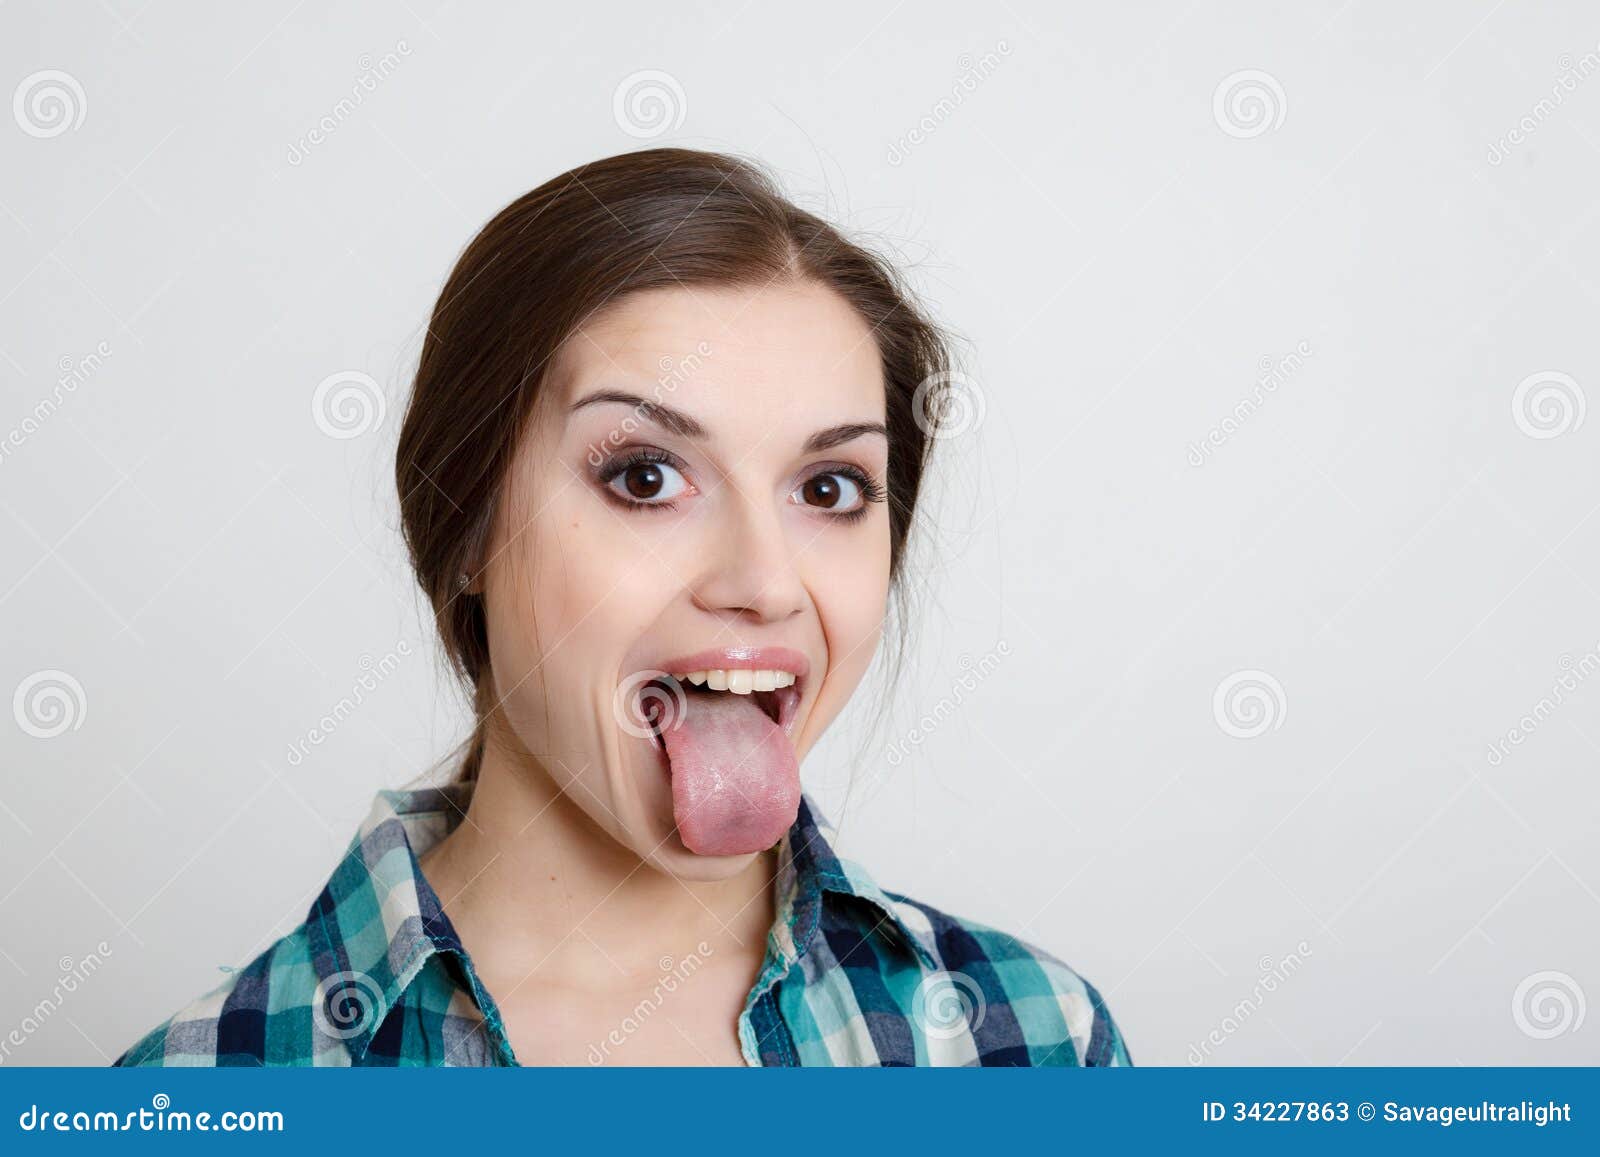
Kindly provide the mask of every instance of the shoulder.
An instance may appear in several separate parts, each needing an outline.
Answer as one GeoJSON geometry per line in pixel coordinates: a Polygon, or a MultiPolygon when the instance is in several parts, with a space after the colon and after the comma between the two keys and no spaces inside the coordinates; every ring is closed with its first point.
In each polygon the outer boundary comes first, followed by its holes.
{"type": "Polygon", "coordinates": [[[219,985],[180,1009],[129,1047],[113,1064],[122,1067],[236,1067],[312,1063],[312,1009],[316,999],[317,977],[311,961],[304,924],[270,945],[247,964],[232,973],[219,985]]]}
{"type": "Polygon", "coordinates": [[[939,998],[961,1010],[977,1036],[987,1027],[1006,1058],[997,1062],[1030,1065],[1119,1066],[1133,1063],[1121,1033],[1099,989],[1061,958],[1032,942],[988,924],[937,908],[903,894],[886,890],[882,893],[905,928],[932,949],[934,968],[926,971],[919,987],[928,1016],[936,1015],[939,998]]]}

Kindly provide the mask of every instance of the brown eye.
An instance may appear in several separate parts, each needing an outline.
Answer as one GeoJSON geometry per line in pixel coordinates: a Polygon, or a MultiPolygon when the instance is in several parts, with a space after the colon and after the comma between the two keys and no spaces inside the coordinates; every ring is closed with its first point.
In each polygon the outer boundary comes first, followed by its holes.
{"type": "Polygon", "coordinates": [[[860,489],[856,482],[845,475],[837,473],[824,473],[812,477],[796,491],[797,500],[804,504],[835,511],[847,510],[859,504],[860,489]]]}
{"type": "Polygon", "coordinates": [[[659,504],[671,499],[683,492],[688,483],[681,473],[669,464],[656,462],[640,462],[628,466],[609,479],[607,486],[622,498],[640,503],[659,504]]]}
{"type": "Polygon", "coordinates": [[[660,469],[654,464],[631,467],[623,476],[625,486],[633,497],[643,499],[654,498],[664,485],[664,477],[660,469]]]}

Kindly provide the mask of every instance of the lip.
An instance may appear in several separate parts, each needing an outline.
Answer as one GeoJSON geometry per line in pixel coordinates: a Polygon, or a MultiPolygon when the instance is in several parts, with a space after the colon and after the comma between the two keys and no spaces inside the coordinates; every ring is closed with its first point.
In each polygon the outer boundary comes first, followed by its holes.
{"type": "Polygon", "coordinates": [[[750,670],[769,669],[790,672],[796,676],[797,684],[809,674],[809,662],[803,653],[791,648],[779,646],[710,649],[666,660],[658,664],[659,669],[672,673],[688,673],[705,670],[750,670]]]}
{"type": "Polygon", "coordinates": [[[766,693],[774,696],[778,712],[778,725],[783,734],[792,741],[800,704],[807,686],[809,661],[803,652],[788,647],[772,645],[768,646],[742,646],[708,649],[668,659],[654,665],[656,669],[672,674],[685,674],[705,670],[776,670],[792,673],[796,680],[791,686],[766,693]]]}

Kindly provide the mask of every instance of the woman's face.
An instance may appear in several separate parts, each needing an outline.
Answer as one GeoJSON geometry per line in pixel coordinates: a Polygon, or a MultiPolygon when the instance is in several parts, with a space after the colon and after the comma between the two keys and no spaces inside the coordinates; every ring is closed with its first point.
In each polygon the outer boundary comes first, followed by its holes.
{"type": "Polygon", "coordinates": [[[688,880],[732,876],[790,823],[799,791],[794,768],[839,713],[868,667],[880,637],[889,583],[890,541],[886,486],[885,393],[878,349],[868,326],[840,296],[816,283],[784,283],[755,288],[675,288],[628,295],[597,315],[564,344],[513,466],[495,529],[484,589],[495,690],[505,725],[576,805],[613,838],[660,869],[688,880]],[[793,687],[750,697],[650,680],[720,666],[802,671],[793,687]],[[664,743],[655,733],[651,703],[685,721],[664,743]],[[724,767],[729,743],[754,749],[724,767]],[[773,723],[745,714],[758,700],[773,723]]]}

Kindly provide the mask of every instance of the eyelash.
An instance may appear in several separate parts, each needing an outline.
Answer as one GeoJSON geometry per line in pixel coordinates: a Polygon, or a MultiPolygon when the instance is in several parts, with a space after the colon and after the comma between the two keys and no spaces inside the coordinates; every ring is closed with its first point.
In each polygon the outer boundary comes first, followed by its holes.
{"type": "MultiPolygon", "coordinates": [[[[624,507],[634,509],[671,511],[676,509],[676,502],[647,502],[626,497],[611,490],[609,484],[620,475],[637,465],[654,464],[670,465],[682,473],[687,473],[683,464],[674,456],[664,451],[648,448],[639,448],[608,460],[598,469],[597,476],[606,496],[624,507]]],[[[865,516],[871,504],[883,501],[886,496],[883,487],[862,470],[849,464],[823,470],[812,476],[839,475],[850,479],[861,491],[862,505],[853,510],[826,516],[847,524],[853,523],[865,516]]]]}

